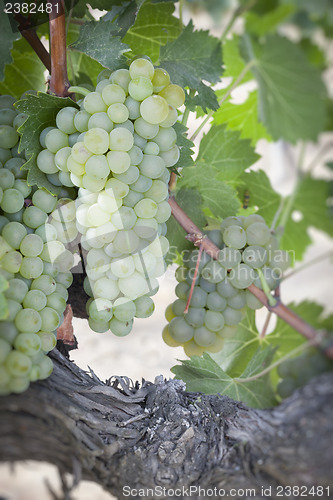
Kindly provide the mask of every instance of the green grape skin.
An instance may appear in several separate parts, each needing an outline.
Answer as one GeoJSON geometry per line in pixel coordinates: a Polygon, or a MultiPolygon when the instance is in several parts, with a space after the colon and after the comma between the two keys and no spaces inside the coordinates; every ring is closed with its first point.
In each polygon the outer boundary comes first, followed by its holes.
{"type": "MultiPolygon", "coordinates": [[[[262,271],[265,279],[270,289],[273,290],[278,286],[280,277],[280,272],[278,272],[274,269],[271,268],[267,266],[263,266],[262,271]]],[[[253,282],[255,286],[256,286],[262,290],[262,286],[260,278],[258,275],[255,275],[255,278],[253,282]]]]}
{"type": "Polygon", "coordinates": [[[5,366],[8,372],[14,377],[20,377],[28,375],[29,372],[32,366],[32,363],[30,357],[16,350],[12,350],[8,355],[5,361],[5,366]]]}
{"type": "Polygon", "coordinates": [[[218,256],[218,261],[224,268],[229,269],[233,268],[238,265],[241,261],[242,257],[240,252],[238,249],[227,247],[226,247],[219,251],[218,256]]]}
{"type": "Polygon", "coordinates": [[[220,230],[223,236],[225,230],[230,226],[234,225],[238,226],[243,227],[243,226],[242,222],[240,218],[234,216],[230,216],[230,217],[225,218],[222,222],[220,226],[220,230]]]}
{"type": "Polygon", "coordinates": [[[242,309],[246,304],[246,300],[245,291],[241,290],[239,290],[239,293],[233,297],[229,298],[227,302],[229,307],[231,307],[235,309],[242,309]]]}
{"type": "Polygon", "coordinates": [[[9,214],[13,214],[19,212],[22,208],[24,204],[24,199],[22,193],[18,190],[14,188],[11,188],[4,191],[0,205],[3,211],[9,214]]]}
{"type": "Polygon", "coordinates": [[[205,233],[210,240],[217,246],[220,248],[224,247],[223,246],[223,240],[221,231],[217,229],[213,230],[211,230],[205,231],[205,233]]]}
{"type": "Polygon", "coordinates": [[[197,261],[199,257],[200,256],[200,260],[198,269],[201,273],[203,271],[202,270],[209,262],[213,262],[210,257],[206,252],[202,252],[201,257],[198,250],[192,250],[188,255],[184,255],[183,260],[184,264],[190,269],[194,270],[195,269],[197,265],[197,261]]]}
{"type": "Polygon", "coordinates": [[[14,344],[14,348],[18,351],[30,357],[36,354],[40,351],[41,347],[41,341],[38,335],[34,333],[20,333],[16,338],[14,344]]]}
{"type": "Polygon", "coordinates": [[[30,308],[35,310],[38,311],[43,310],[47,303],[46,295],[41,291],[39,290],[29,290],[23,300],[23,304],[24,308],[30,308]]]}
{"type": "Polygon", "coordinates": [[[216,339],[216,335],[215,333],[204,326],[200,326],[202,327],[196,328],[194,330],[194,340],[199,346],[203,347],[207,347],[215,343],[216,339]]]}
{"type": "Polygon", "coordinates": [[[212,292],[208,294],[207,299],[207,308],[213,311],[216,311],[221,312],[226,308],[227,304],[227,302],[225,298],[221,296],[218,292],[212,292]]]}
{"type": "MultiPolygon", "coordinates": [[[[165,312],[165,317],[168,322],[169,322],[174,318],[177,316],[173,313],[172,306],[172,304],[169,304],[166,309],[165,312]]],[[[1,336],[1,331],[0,334],[1,336]]]]}
{"type": "Polygon", "coordinates": [[[246,230],[246,237],[248,245],[256,245],[263,246],[268,243],[271,235],[270,230],[266,224],[259,222],[255,222],[249,226],[246,230]]]}
{"type": "Polygon", "coordinates": [[[135,317],[140,318],[146,318],[150,317],[153,313],[155,309],[155,305],[153,301],[150,297],[146,296],[136,298],[134,302],[136,309],[135,317]]]}
{"type": "Polygon", "coordinates": [[[228,306],[227,306],[223,313],[225,324],[229,326],[234,326],[238,324],[241,320],[242,319],[242,315],[241,311],[232,308],[228,306]]]}
{"type": "Polygon", "coordinates": [[[133,319],[125,322],[120,321],[116,318],[115,317],[110,320],[109,324],[109,328],[114,335],[122,337],[127,335],[131,332],[133,323],[133,319]]]}
{"type": "Polygon", "coordinates": [[[4,339],[2,338],[0,338],[0,363],[2,364],[5,360],[12,349],[12,345],[4,339]]]}
{"type": "Polygon", "coordinates": [[[188,293],[190,289],[190,286],[185,282],[181,282],[177,284],[175,290],[176,296],[180,299],[185,300],[183,301],[187,300],[188,293]]]}
{"type": "Polygon", "coordinates": [[[214,332],[218,332],[219,331],[223,328],[225,323],[224,318],[224,316],[219,312],[215,311],[207,310],[205,314],[205,316],[204,323],[206,328],[214,332]]]}
{"type": "Polygon", "coordinates": [[[116,299],[113,304],[113,314],[115,318],[124,323],[128,321],[132,320],[135,315],[136,311],[135,303],[131,300],[130,300],[125,297],[121,297],[121,298],[116,299]]]}
{"type": "Polygon", "coordinates": [[[198,286],[193,287],[193,293],[191,299],[190,305],[193,307],[204,307],[206,306],[208,294],[202,289],[198,286]]]}
{"type": "Polygon", "coordinates": [[[210,282],[206,280],[201,276],[198,283],[200,287],[201,288],[208,293],[211,293],[216,291],[216,286],[214,283],[210,283],[210,282]]]}
{"type": "Polygon", "coordinates": [[[246,264],[241,263],[237,267],[233,268],[229,276],[230,283],[237,289],[244,289],[249,287],[253,282],[255,278],[255,271],[246,264]]]}
{"type": "Polygon", "coordinates": [[[162,333],[162,338],[165,344],[169,346],[170,347],[177,347],[183,345],[183,343],[179,342],[178,342],[175,340],[173,338],[170,334],[168,325],[167,325],[163,328],[162,333]]]}
{"type": "Polygon", "coordinates": [[[177,299],[173,302],[172,307],[172,311],[175,315],[176,316],[181,316],[185,313],[184,312],[186,305],[186,301],[181,299],[177,299]]]}
{"type": "Polygon", "coordinates": [[[184,318],[187,323],[194,328],[199,328],[197,327],[203,326],[205,318],[205,308],[203,308],[189,307],[188,313],[184,314],[184,318]]]}
{"type": "Polygon", "coordinates": [[[246,245],[247,241],[247,234],[243,228],[237,225],[232,225],[225,228],[225,229],[223,233],[223,240],[226,245],[230,247],[238,249],[242,249],[246,245]]]}
{"type": "Polygon", "coordinates": [[[194,356],[202,356],[202,355],[205,350],[204,348],[200,346],[193,340],[188,340],[183,346],[184,351],[186,355],[190,358],[194,356]]]}
{"type": "Polygon", "coordinates": [[[290,267],[291,263],[290,257],[288,253],[288,252],[281,250],[277,250],[271,251],[269,254],[269,266],[280,273],[282,273],[288,269],[290,267]]]}
{"type": "Polygon", "coordinates": [[[222,328],[222,329],[217,332],[217,335],[223,338],[224,339],[226,339],[234,337],[237,331],[237,325],[232,326],[226,325],[222,328]]]}
{"type": "Polygon", "coordinates": [[[186,281],[188,269],[184,266],[180,266],[176,269],[175,273],[175,277],[178,282],[181,282],[186,281]]]}
{"type": "Polygon", "coordinates": [[[170,335],[175,341],[182,343],[192,339],[194,333],[194,329],[187,323],[183,317],[176,317],[171,320],[168,327],[170,335]]]}
{"type": "Polygon", "coordinates": [[[202,270],[202,277],[206,280],[212,283],[216,284],[222,281],[223,281],[226,276],[226,272],[225,268],[220,265],[216,260],[210,260],[212,261],[208,262],[202,270]]]}
{"type": "Polygon", "coordinates": [[[5,292],[4,291],[6,297],[21,303],[26,295],[29,289],[28,285],[22,280],[17,278],[13,278],[13,279],[9,281],[9,286],[5,292]]]}
{"type": "Polygon", "coordinates": [[[243,250],[242,258],[243,262],[254,269],[263,267],[266,263],[268,257],[266,249],[260,246],[256,245],[251,245],[247,247],[243,250]]]}
{"type": "Polygon", "coordinates": [[[263,217],[257,214],[252,214],[244,218],[243,225],[243,226],[246,230],[251,224],[256,223],[261,223],[265,224],[265,221],[263,217]]]}
{"type": "Polygon", "coordinates": [[[245,290],[245,295],[246,303],[247,307],[248,307],[253,310],[259,309],[263,307],[263,305],[249,290],[245,290]]]}

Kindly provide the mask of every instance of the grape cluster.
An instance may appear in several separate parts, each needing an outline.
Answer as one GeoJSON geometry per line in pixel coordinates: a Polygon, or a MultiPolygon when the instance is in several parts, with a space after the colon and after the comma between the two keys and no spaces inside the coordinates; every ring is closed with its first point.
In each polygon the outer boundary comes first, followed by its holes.
{"type": "Polygon", "coordinates": [[[139,58],[130,63],[129,69],[120,69],[111,73],[103,70],[95,91],[86,93],[79,110],[73,107],[64,108],[57,115],[55,128],[47,128],[43,133],[42,144],[45,148],[39,154],[37,161],[39,167],[48,177],[51,182],[60,183],[78,188],[78,196],[76,202],[76,227],[81,237],[81,244],[86,253],[86,271],[85,290],[90,297],[87,303],[90,327],[97,332],[111,331],[118,336],[127,335],[131,330],[134,317],[149,317],[155,308],[150,296],[156,293],[158,286],[157,278],[165,272],[164,256],[168,250],[168,241],[165,237],[167,221],[171,214],[168,198],[169,168],[177,163],[180,153],[176,143],[177,135],[173,127],[178,117],[177,108],[184,103],[185,93],[178,85],[171,84],[168,72],[160,68],[155,69],[150,60],[139,58]]]}
{"type": "MultiPolygon", "coordinates": [[[[72,268],[74,261],[72,253],[64,247],[69,240],[62,226],[64,208],[74,202],[66,198],[59,199],[42,189],[27,185],[26,172],[20,169],[25,162],[18,150],[19,135],[16,129],[27,119],[25,115],[17,113],[13,106],[15,99],[9,96],[0,96],[0,155],[1,159],[0,180],[0,276],[8,311],[7,317],[0,321],[0,394],[17,393],[26,390],[30,382],[48,377],[52,371],[52,361],[45,355],[56,345],[56,330],[62,321],[68,295],[67,289],[72,282],[72,274],[68,271],[72,268]]],[[[65,189],[61,195],[69,195],[65,189]]]]}
{"type": "Polygon", "coordinates": [[[297,358],[287,359],[280,364],[277,369],[278,374],[281,379],[277,387],[277,394],[283,399],[288,397],[297,389],[307,384],[314,376],[333,370],[333,362],[326,357],[317,348],[309,348],[297,358]]]}
{"type": "Polygon", "coordinates": [[[198,267],[198,274],[195,279],[195,272],[199,255],[199,250],[183,252],[183,265],[177,268],[176,273],[177,285],[175,291],[178,298],[166,309],[166,318],[169,323],[164,329],[162,335],[166,344],[172,347],[183,346],[186,356],[200,355],[204,352],[218,352],[223,348],[224,340],[234,335],[246,307],[256,310],[262,307],[262,303],[247,289],[252,283],[262,289],[265,284],[271,291],[277,287],[281,273],[289,266],[289,257],[287,253],[278,249],[278,242],[260,215],[254,214],[248,216],[230,217],[223,220],[219,230],[208,231],[207,235],[220,249],[217,260],[213,260],[206,252],[202,253],[198,267]],[[188,311],[184,314],[191,286],[194,279],[195,283],[188,311]]]}

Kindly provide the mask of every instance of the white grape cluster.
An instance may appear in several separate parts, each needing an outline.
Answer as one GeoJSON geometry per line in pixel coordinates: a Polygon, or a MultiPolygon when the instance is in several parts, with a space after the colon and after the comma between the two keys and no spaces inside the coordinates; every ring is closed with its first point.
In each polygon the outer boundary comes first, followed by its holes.
{"type": "Polygon", "coordinates": [[[263,305],[247,288],[253,283],[261,289],[266,285],[268,289],[274,290],[278,285],[281,274],[290,265],[288,253],[278,249],[278,242],[261,216],[254,214],[249,216],[229,217],[223,220],[219,230],[208,231],[207,235],[220,249],[218,259],[214,260],[204,252],[202,253],[196,279],[194,274],[199,254],[198,249],[183,254],[183,265],[177,268],[176,273],[177,284],[175,292],[178,298],[166,309],[166,318],[169,323],[164,329],[162,335],[166,344],[172,347],[183,346],[186,355],[190,357],[196,355],[201,356],[203,352],[218,352],[222,350],[225,339],[234,335],[247,307],[256,310],[263,305]],[[196,280],[188,311],[184,313],[193,279],[196,280]]]}
{"type": "Polygon", "coordinates": [[[86,253],[86,271],[85,290],[90,297],[87,304],[90,328],[101,333],[110,330],[117,336],[127,335],[131,330],[134,317],[144,318],[150,316],[155,308],[151,296],[158,291],[158,279],[165,271],[164,257],[169,245],[166,236],[166,222],[172,213],[167,200],[170,174],[168,168],[176,164],[180,153],[176,143],[177,135],[173,127],[178,117],[177,108],[184,103],[185,95],[183,89],[171,83],[168,73],[160,68],[155,69],[149,60],[140,58],[133,61],[128,69],[120,69],[108,74],[103,70],[95,91],[87,93],[82,102],[80,111],[72,107],[63,108],[56,117],[57,128],[45,131],[45,149],[38,155],[38,165],[49,177],[58,175],[61,182],[65,173],[68,186],[72,184],[78,188],[78,197],[76,201],[76,227],[81,236],[81,244],[86,253]]]}
{"type": "MultiPolygon", "coordinates": [[[[16,129],[27,119],[25,115],[17,113],[13,107],[15,100],[10,96],[0,96],[0,156],[1,160],[0,177],[0,267],[1,287],[8,312],[7,317],[0,321],[0,394],[18,393],[27,389],[31,381],[40,380],[48,377],[52,371],[52,361],[45,355],[56,346],[56,330],[62,322],[68,296],[67,288],[72,284],[72,275],[70,271],[74,263],[73,254],[64,247],[68,240],[68,236],[62,222],[68,211],[68,207],[75,202],[65,198],[59,199],[43,189],[27,186],[26,171],[20,169],[25,161],[18,152],[19,135],[16,129]]],[[[68,191],[63,191],[61,195],[68,195],[68,191]]]]}

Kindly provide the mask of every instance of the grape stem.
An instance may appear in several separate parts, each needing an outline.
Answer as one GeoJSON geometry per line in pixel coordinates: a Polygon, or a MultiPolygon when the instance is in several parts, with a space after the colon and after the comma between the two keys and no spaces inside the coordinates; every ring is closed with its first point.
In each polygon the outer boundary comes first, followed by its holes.
{"type": "Polygon", "coordinates": [[[78,86],[70,86],[68,89],[68,91],[72,93],[77,93],[86,96],[90,93],[91,93],[91,91],[85,88],[78,86]]]}
{"type": "Polygon", "coordinates": [[[49,52],[46,49],[39,38],[35,30],[30,28],[30,21],[20,14],[15,14],[15,19],[19,24],[18,28],[22,35],[33,49],[37,55],[48,71],[51,71],[51,60],[49,52]]]}
{"type": "MultiPolygon", "coordinates": [[[[189,309],[190,304],[193,293],[194,288],[199,269],[200,262],[203,250],[202,242],[201,242],[199,247],[199,251],[194,274],[192,281],[191,286],[188,297],[184,312],[184,314],[187,314],[189,309]]],[[[204,235],[203,240],[205,237],[204,235]]]]}
{"type": "Polygon", "coordinates": [[[268,311],[265,321],[264,325],[261,332],[260,333],[259,338],[261,339],[265,338],[270,321],[270,320],[272,316],[272,312],[270,311],[268,311]]]}
{"type": "MultiPolygon", "coordinates": [[[[329,342],[326,346],[325,337],[323,342],[323,335],[319,335],[318,331],[285,305],[277,298],[274,306],[270,305],[265,292],[261,290],[252,283],[248,289],[268,310],[275,314],[315,345],[321,348],[324,354],[333,360],[333,344],[329,342]]],[[[218,254],[220,250],[208,237],[203,238],[203,233],[193,222],[178,204],[172,195],[168,201],[172,211],[172,215],[180,225],[187,232],[187,239],[191,241],[195,246],[202,246],[203,250],[214,259],[218,259],[218,254]]]]}
{"type": "Polygon", "coordinates": [[[66,37],[66,28],[65,13],[63,3],[58,0],[51,0],[52,6],[52,11],[49,15],[50,43],[51,51],[51,69],[50,92],[58,96],[64,97],[69,95],[68,89],[70,85],[68,80],[67,69],[66,37]],[[57,3],[57,8],[54,7],[57,3]]]}
{"type": "Polygon", "coordinates": [[[259,268],[257,269],[256,269],[259,276],[262,287],[263,290],[267,298],[269,305],[273,307],[276,306],[277,302],[277,301],[271,294],[271,292],[269,286],[261,269],[259,268]]]}

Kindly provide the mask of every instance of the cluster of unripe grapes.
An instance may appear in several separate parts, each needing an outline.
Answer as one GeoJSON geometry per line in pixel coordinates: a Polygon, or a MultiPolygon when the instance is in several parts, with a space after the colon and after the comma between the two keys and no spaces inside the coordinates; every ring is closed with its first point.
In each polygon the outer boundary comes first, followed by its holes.
{"type": "Polygon", "coordinates": [[[81,245],[85,252],[85,290],[90,297],[87,303],[90,328],[101,333],[110,330],[117,336],[127,335],[131,330],[134,317],[146,318],[152,314],[155,305],[150,297],[158,291],[158,279],[165,271],[164,256],[170,247],[166,238],[166,222],[171,214],[168,198],[169,168],[177,163],[180,152],[176,143],[177,135],[173,127],[178,117],[177,109],[184,104],[185,92],[177,85],[173,85],[167,72],[160,68],[155,69],[150,60],[139,58],[130,63],[129,69],[120,69],[111,73],[103,70],[94,92],[85,92],[85,97],[79,102],[80,110],[74,107],[67,107],[58,112],[56,119],[56,127],[45,129],[41,136],[41,144],[44,149],[38,154],[37,165],[52,183],[76,188],[78,192],[73,216],[68,209],[63,218],[70,240],[79,233],[81,245]]]}
{"type": "Polygon", "coordinates": [[[305,385],[313,378],[317,375],[333,370],[333,361],[329,359],[316,348],[309,348],[302,354],[295,358],[287,359],[280,364],[277,369],[278,374],[281,379],[277,387],[277,394],[283,399],[284,399],[292,395],[295,390],[305,385]]]}
{"type": "Polygon", "coordinates": [[[260,215],[254,214],[248,216],[230,217],[223,220],[219,229],[206,232],[208,237],[220,248],[217,260],[212,259],[205,251],[200,255],[199,250],[188,251],[183,254],[183,265],[177,268],[176,273],[177,285],[175,291],[178,298],[166,309],[166,317],[168,324],[163,331],[163,340],[171,347],[183,346],[186,355],[190,357],[196,355],[200,356],[204,352],[218,352],[223,348],[224,340],[235,334],[238,323],[242,320],[245,308],[258,309],[264,305],[247,289],[253,283],[258,287],[273,290],[278,286],[281,273],[290,265],[288,253],[278,249],[278,242],[260,215]],[[187,312],[186,308],[193,279],[195,283],[187,312]],[[200,258],[197,277],[195,274],[198,258],[200,258]]]}
{"type": "MultiPolygon", "coordinates": [[[[10,96],[0,96],[0,103],[0,270],[2,301],[2,307],[9,309],[0,322],[0,394],[17,393],[26,390],[30,382],[48,377],[52,371],[52,361],[45,355],[56,346],[56,330],[62,322],[68,296],[67,288],[72,284],[72,275],[70,270],[74,263],[73,254],[63,246],[66,241],[61,221],[61,207],[66,205],[70,200],[54,196],[44,190],[29,186],[26,179],[27,172],[20,169],[25,162],[24,153],[18,153],[19,135],[16,130],[27,119],[25,115],[17,113],[13,106],[15,100],[10,96]]],[[[68,192],[64,189],[59,196],[68,196],[68,192]]]]}

